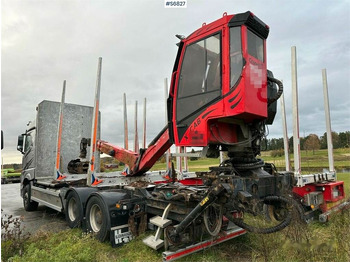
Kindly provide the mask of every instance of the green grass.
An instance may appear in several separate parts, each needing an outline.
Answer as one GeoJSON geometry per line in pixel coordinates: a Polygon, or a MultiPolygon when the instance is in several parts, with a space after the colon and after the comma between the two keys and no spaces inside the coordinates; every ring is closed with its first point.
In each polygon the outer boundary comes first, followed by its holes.
{"type": "Polygon", "coordinates": [[[268,235],[249,234],[252,251],[252,257],[253,261],[285,261],[283,262],[306,261],[314,262],[323,261],[349,261],[350,257],[350,211],[349,210],[332,218],[332,221],[326,224],[321,224],[317,222],[313,222],[309,225],[294,223],[282,231],[268,235]]]}
{"type": "MultiPolygon", "coordinates": [[[[90,234],[83,233],[81,229],[71,229],[56,233],[39,233],[32,237],[25,243],[25,251],[22,256],[18,255],[11,258],[11,261],[17,262],[36,261],[51,261],[55,262],[66,261],[118,261],[126,262],[141,261],[161,261],[161,253],[159,253],[150,249],[142,243],[142,239],[146,236],[144,235],[139,237],[130,243],[119,248],[114,248],[108,243],[102,243],[94,239],[92,235],[90,234]]],[[[2,253],[2,260],[7,262],[6,254],[2,253]]],[[[6,244],[2,240],[2,251],[6,244]]]]}
{"type": "Polygon", "coordinates": [[[342,181],[344,181],[344,186],[345,194],[348,199],[350,199],[350,173],[341,173],[337,174],[337,180],[342,181]]]}
{"type": "MultiPolygon", "coordinates": [[[[295,223],[283,230],[274,234],[262,235],[249,233],[211,248],[206,249],[178,260],[183,261],[218,261],[222,262],[237,261],[272,261],[299,262],[308,261],[312,262],[325,261],[344,262],[350,260],[350,210],[346,211],[333,217],[331,222],[324,224],[316,222],[307,225],[295,223]]],[[[116,261],[125,262],[162,261],[162,254],[144,245],[141,240],[147,235],[141,235],[128,244],[118,248],[112,248],[109,243],[100,243],[91,236],[84,233],[79,229],[72,229],[56,233],[40,233],[32,237],[26,242],[23,254],[12,257],[11,261],[17,262],[36,261],[92,261],[103,262],[116,261]]],[[[8,261],[4,249],[6,242],[2,241],[2,261],[8,261]]]]}
{"type": "MultiPolygon", "coordinates": [[[[301,169],[321,172],[323,169],[327,169],[329,165],[328,162],[328,152],[325,148],[325,150],[318,150],[313,153],[312,151],[308,151],[302,150],[301,153],[301,169]]],[[[334,157],[334,162],[336,170],[340,171],[343,169],[350,169],[350,148],[343,148],[339,149],[335,149],[333,153],[334,157]]],[[[276,167],[280,170],[285,169],[285,159],[284,155],[277,157],[271,157],[271,151],[266,151],[261,153],[261,158],[266,162],[274,163],[276,167]]],[[[290,154],[290,160],[292,167],[294,164],[294,155],[290,154]]]]}

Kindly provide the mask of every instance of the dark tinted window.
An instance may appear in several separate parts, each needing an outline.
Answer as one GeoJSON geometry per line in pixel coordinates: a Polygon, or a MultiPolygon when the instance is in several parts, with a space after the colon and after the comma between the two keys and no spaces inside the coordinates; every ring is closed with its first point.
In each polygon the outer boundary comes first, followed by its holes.
{"type": "Polygon", "coordinates": [[[185,54],[181,69],[177,96],[178,100],[177,105],[177,120],[181,120],[199,109],[220,95],[221,83],[221,46],[220,33],[212,36],[190,45],[186,49],[185,54]]]}
{"type": "Polygon", "coordinates": [[[25,143],[24,152],[26,152],[32,147],[33,143],[32,136],[29,134],[27,134],[25,139],[25,143]]]}
{"type": "Polygon", "coordinates": [[[243,66],[242,52],[241,43],[241,27],[232,27],[234,28],[230,28],[230,73],[231,71],[230,78],[231,78],[230,83],[230,87],[232,88],[237,82],[241,74],[243,66]]]}
{"type": "Polygon", "coordinates": [[[247,30],[248,52],[250,55],[256,58],[261,61],[263,61],[264,57],[263,50],[263,40],[259,37],[249,30],[247,30]]]}

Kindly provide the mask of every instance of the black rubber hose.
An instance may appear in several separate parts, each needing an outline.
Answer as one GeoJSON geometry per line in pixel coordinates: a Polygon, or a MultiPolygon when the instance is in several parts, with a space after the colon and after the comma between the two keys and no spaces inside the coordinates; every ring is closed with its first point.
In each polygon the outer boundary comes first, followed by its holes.
{"type": "MultiPolygon", "coordinates": [[[[238,226],[250,232],[260,234],[268,234],[276,232],[281,230],[288,226],[291,222],[292,218],[292,215],[290,211],[289,213],[285,219],[279,224],[275,226],[268,228],[260,228],[252,226],[247,224],[241,219],[233,217],[234,216],[230,213],[228,211],[225,215],[227,218],[238,226]]],[[[265,204],[268,204],[272,202],[281,202],[287,204],[293,204],[292,200],[285,198],[281,196],[268,196],[263,199],[265,204]]]]}
{"type": "Polygon", "coordinates": [[[241,163],[237,164],[233,163],[233,165],[236,169],[241,170],[247,170],[259,168],[264,166],[264,161],[260,159],[257,159],[256,162],[246,163],[241,163]]]}
{"type": "Polygon", "coordinates": [[[283,83],[279,80],[275,78],[267,76],[269,77],[267,77],[268,81],[270,81],[276,83],[278,86],[279,87],[276,95],[274,98],[269,98],[268,100],[268,104],[271,104],[279,99],[283,92],[283,83]]]}
{"type": "Polygon", "coordinates": [[[293,198],[294,199],[291,199],[292,204],[293,202],[293,207],[295,207],[298,212],[299,216],[299,217],[301,220],[301,221],[305,222],[307,221],[306,218],[303,207],[302,208],[302,204],[293,198]]]}

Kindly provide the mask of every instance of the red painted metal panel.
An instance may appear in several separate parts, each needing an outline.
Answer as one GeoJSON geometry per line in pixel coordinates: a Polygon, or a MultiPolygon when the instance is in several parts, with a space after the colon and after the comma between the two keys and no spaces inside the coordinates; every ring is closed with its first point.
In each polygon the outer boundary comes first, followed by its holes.
{"type": "Polygon", "coordinates": [[[306,196],[305,195],[310,193],[316,191],[316,185],[314,184],[309,184],[303,187],[293,187],[293,193],[294,193],[302,197],[306,196]]]}
{"type": "Polygon", "coordinates": [[[335,182],[331,182],[316,184],[316,186],[325,188],[324,189],[323,196],[325,201],[328,202],[336,202],[343,199],[345,194],[344,193],[344,182],[342,181],[337,181],[335,182]]]}

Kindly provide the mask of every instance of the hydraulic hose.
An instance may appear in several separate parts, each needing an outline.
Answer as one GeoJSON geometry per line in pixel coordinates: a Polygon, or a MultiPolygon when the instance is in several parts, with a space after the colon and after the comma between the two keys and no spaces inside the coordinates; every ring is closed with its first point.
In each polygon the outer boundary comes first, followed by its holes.
{"type": "Polygon", "coordinates": [[[168,196],[163,192],[161,190],[160,195],[164,197],[164,199],[169,200],[185,200],[186,198],[185,193],[181,193],[173,195],[168,196]]]}
{"type": "Polygon", "coordinates": [[[260,159],[258,159],[254,162],[248,163],[242,163],[236,164],[234,163],[233,165],[236,169],[241,170],[249,170],[263,167],[264,165],[264,161],[260,159]]]}
{"type": "Polygon", "coordinates": [[[270,81],[276,83],[278,85],[278,89],[277,93],[275,97],[271,98],[268,99],[268,104],[271,104],[279,99],[283,92],[283,83],[279,80],[275,78],[269,76],[267,77],[268,81],[270,81]]]}
{"type": "MultiPolygon", "coordinates": [[[[242,219],[236,218],[229,212],[228,211],[225,215],[227,218],[238,226],[250,232],[260,234],[268,234],[276,232],[281,230],[288,226],[291,222],[292,218],[292,216],[291,212],[289,212],[286,218],[279,224],[275,226],[267,228],[261,228],[246,224],[242,219]]],[[[278,202],[288,204],[293,204],[291,199],[288,199],[284,197],[280,196],[268,196],[263,199],[263,200],[265,204],[268,204],[272,202],[278,202]]]]}

